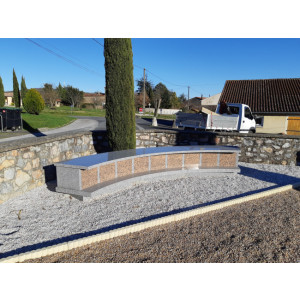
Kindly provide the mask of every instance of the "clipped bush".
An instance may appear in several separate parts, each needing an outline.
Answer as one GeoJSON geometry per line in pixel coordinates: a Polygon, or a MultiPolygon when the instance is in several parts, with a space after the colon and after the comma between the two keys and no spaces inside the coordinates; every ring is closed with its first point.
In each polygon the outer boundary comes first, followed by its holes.
{"type": "Polygon", "coordinates": [[[25,98],[23,100],[23,106],[26,111],[31,114],[35,114],[37,115],[44,109],[45,105],[44,99],[42,97],[38,91],[34,89],[29,89],[26,94],[25,98]]]}

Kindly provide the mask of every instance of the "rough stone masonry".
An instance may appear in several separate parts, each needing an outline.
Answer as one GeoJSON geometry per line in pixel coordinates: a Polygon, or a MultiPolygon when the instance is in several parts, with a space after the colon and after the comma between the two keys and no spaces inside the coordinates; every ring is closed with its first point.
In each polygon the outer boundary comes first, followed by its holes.
{"type": "MultiPolygon", "coordinates": [[[[79,157],[107,151],[109,150],[105,131],[93,132],[77,131],[61,135],[54,135],[35,138],[37,137],[30,138],[8,143],[1,143],[0,148],[0,203],[8,199],[16,196],[56,178],[56,172],[54,163],[79,157]]],[[[225,133],[198,132],[194,131],[168,130],[150,130],[148,131],[137,131],[136,136],[137,148],[144,147],[199,145],[228,145],[240,147],[241,151],[239,158],[240,162],[290,165],[299,165],[300,159],[300,136],[294,136],[255,134],[225,133]]]]}

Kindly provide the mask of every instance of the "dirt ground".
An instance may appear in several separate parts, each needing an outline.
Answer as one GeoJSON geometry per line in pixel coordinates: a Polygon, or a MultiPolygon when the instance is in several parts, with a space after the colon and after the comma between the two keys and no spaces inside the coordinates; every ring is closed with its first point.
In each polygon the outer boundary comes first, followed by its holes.
{"type": "Polygon", "coordinates": [[[237,205],[184,220],[160,226],[93,244],[79,248],[26,262],[47,263],[130,263],[144,262],[155,263],[172,263],[176,262],[187,263],[203,262],[222,263],[232,263],[237,262],[241,263],[268,262],[287,263],[300,262],[300,190],[292,190],[286,192],[237,205]]]}

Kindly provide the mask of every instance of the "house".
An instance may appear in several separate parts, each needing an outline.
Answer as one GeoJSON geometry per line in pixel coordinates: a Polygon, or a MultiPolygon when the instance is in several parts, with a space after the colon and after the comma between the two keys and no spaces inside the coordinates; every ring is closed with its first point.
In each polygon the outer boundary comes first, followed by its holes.
{"type": "Polygon", "coordinates": [[[272,79],[250,80],[227,80],[220,97],[220,101],[224,101],[228,103],[243,103],[249,106],[252,110],[253,114],[257,116],[257,133],[296,134],[300,134],[300,78],[289,78],[287,79],[272,79]]]}
{"type": "Polygon", "coordinates": [[[82,107],[98,108],[100,109],[104,108],[106,99],[105,94],[100,92],[95,92],[97,93],[84,93],[83,100],[81,104],[82,107]]]}
{"type": "Polygon", "coordinates": [[[9,92],[4,92],[5,100],[5,106],[12,106],[13,100],[13,91],[7,91],[9,92]]]}
{"type": "Polygon", "coordinates": [[[61,104],[61,100],[60,99],[56,99],[55,102],[55,107],[60,107],[61,104]]]}
{"type": "Polygon", "coordinates": [[[221,93],[218,93],[218,94],[205,98],[201,101],[201,106],[210,110],[211,111],[215,112],[221,95],[221,93]]]}
{"type": "Polygon", "coordinates": [[[189,110],[192,108],[194,108],[200,110],[201,108],[201,104],[202,100],[206,99],[206,98],[202,96],[200,97],[194,97],[184,102],[184,107],[189,110]]]}

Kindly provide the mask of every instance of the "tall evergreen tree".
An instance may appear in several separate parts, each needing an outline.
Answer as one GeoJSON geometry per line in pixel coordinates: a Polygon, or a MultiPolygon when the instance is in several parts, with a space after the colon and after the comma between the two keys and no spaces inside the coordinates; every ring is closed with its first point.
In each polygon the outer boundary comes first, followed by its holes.
{"type": "Polygon", "coordinates": [[[5,103],[5,102],[4,88],[1,76],[0,79],[0,107],[4,107],[5,103]]]}
{"type": "Polygon", "coordinates": [[[27,89],[25,81],[25,79],[22,75],[21,86],[21,97],[23,102],[23,98],[24,99],[26,95],[27,89]]]}
{"type": "Polygon", "coordinates": [[[104,48],[106,79],[106,125],[109,144],[113,151],[131,149],[135,149],[136,145],[135,118],[134,95],[133,63],[133,59],[131,39],[126,38],[111,38],[104,40],[104,48]]]}
{"type": "Polygon", "coordinates": [[[15,105],[15,107],[20,107],[20,93],[18,81],[14,70],[13,68],[13,101],[15,105]]]}

